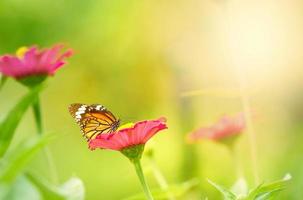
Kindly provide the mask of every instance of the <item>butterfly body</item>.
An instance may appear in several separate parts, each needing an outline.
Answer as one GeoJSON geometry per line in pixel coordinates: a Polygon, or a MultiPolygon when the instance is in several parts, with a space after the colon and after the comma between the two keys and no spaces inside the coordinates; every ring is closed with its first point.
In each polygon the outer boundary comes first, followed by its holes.
{"type": "Polygon", "coordinates": [[[79,125],[84,137],[89,141],[89,140],[93,139],[98,135],[104,133],[110,133],[116,131],[117,129],[120,125],[120,120],[113,115],[109,110],[102,105],[98,104],[93,104],[91,105],[76,103],[75,104],[71,104],[69,107],[69,111],[73,117],[79,125]]]}

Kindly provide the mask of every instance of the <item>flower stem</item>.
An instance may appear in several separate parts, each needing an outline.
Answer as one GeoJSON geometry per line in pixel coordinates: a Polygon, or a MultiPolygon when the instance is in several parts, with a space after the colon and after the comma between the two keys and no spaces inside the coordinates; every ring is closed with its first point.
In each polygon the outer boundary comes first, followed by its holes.
{"type": "MultiPolygon", "coordinates": [[[[44,147],[43,151],[45,155],[46,161],[47,162],[51,178],[54,183],[58,183],[58,177],[56,167],[54,163],[52,155],[50,150],[48,147],[44,147]]],[[[42,118],[41,111],[40,100],[38,97],[37,100],[34,102],[33,107],[34,115],[36,123],[38,134],[42,135],[43,133],[42,118]]]]}
{"type": "Polygon", "coordinates": [[[38,133],[41,134],[42,134],[43,129],[42,128],[41,112],[40,103],[39,96],[35,102],[34,101],[33,107],[34,115],[36,123],[38,133]]]}
{"type": "Polygon", "coordinates": [[[0,78],[0,88],[1,90],[4,85],[7,79],[7,77],[2,75],[0,78]]]}
{"type": "Polygon", "coordinates": [[[153,198],[147,183],[145,179],[141,165],[140,159],[137,159],[133,160],[133,163],[135,167],[136,171],[137,174],[140,181],[141,185],[143,189],[147,200],[153,200],[153,198]]]}

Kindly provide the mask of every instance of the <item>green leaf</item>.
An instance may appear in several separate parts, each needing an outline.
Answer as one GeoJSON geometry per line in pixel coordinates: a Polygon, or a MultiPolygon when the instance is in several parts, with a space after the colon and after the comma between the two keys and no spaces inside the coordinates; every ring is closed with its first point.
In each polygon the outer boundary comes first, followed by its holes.
{"type": "Polygon", "coordinates": [[[32,184],[36,186],[40,192],[41,196],[45,198],[43,199],[49,198],[47,199],[58,200],[64,200],[64,196],[59,193],[58,192],[56,187],[39,177],[30,173],[26,173],[26,177],[32,182],[32,184]]]}
{"type": "Polygon", "coordinates": [[[236,200],[237,198],[237,196],[235,194],[224,187],[217,184],[208,179],[206,180],[212,185],[219,191],[221,192],[221,193],[224,197],[224,199],[229,200],[236,200]]]}
{"type": "Polygon", "coordinates": [[[85,193],[84,186],[81,180],[81,179],[74,177],[71,178],[62,185],[59,187],[57,187],[49,183],[45,180],[42,178],[32,174],[33,173],[27,173],[26,175],[28,178],[39,190],[44,199],[59,200],[83,200],[84,198],[85,193]]]}
{"type": "Polygon", "coordinates": [[[23,200],[41,200],[41,196],[39,192],[36,188],[36,187],[32,185],[32,183],[23,176],[19,176],[14,183],[10,185],[4,184],[0,184],[0,199],[18,200],[22,199],[23,200]]]}
{"type": "Polygon", "coordinates": [[[266,184],[262,184],[260,185],[256,188],[251,191],[246,199],[249,200],[254,200],[254,199],[258,200],[262,200],[269,199],[274,196],[279,192],[285,189],[291,179],[291,177],[288,173],[283,179],[266,184]]]}
{"type": "Polygon", "coordinates": [[[273,190],[269,192],[262,194],[256,197],[255,200],[267,200],[275,197],[279,192],[283,190],[284,189],[276,189],[278,190],[273,190]]]}
{"type": "Polygon", "coordinates": [[[0,164],[0,182],[3,183],[10,184],[15,180],[17,176],[20,172],[23,169],[33,156],[36,153],[48,143],[52,137],[44,136],[45,137],[37,136],[35,137],[27,140],[23,142],[19,145],[13,150],[9,152],[1,159],[0,164]]]}
{"type": "Polygon", "coordinates": [[[285,189],[289,182],[290,182],[291,178],[292,178],[290,174],[287,174],[283,179],[276,181],[266,184],[264,184],[260,187],[259,192],[260,193],[265,193],[277,190],[284,189],[285,189]]]}
{"type": "Polygon", "coordinates": [[[10,111],[6,117],[0,124],[0,158],[4,155],[8,148],[10,144],[17,126],[21,120],[23,115],[29,106],[34,102],[35,102],[39,93],[43,88],[43,86],[38,86],[30,91],[27,95],[24,96],[14,108],[10,111]]]}
{"type": "MultiPolygon", "coordinates": [[[[168,193],[175,197],[180,197],[184,195],[194,187],[198,185],[199,181],[196,179],[192,179],[181,184],[173,185],[168,187],[167,191],[163,191],[162,189],[154,189],[151,191],[153,196],[155,200],[167,200],[167,193],[168,193]]],[[[145,199],[145,197],[143,193],[140,193],[124,199],[125,200],[140,200],[145,199]]]]}
{"type": "Polygon", "coordinates": [[[248,200],[254,200],[258,194],[259,191],[263,184],[263,183],[259,185],[255,188],[250,191],[248,195],[245,199],[248,200]]]}

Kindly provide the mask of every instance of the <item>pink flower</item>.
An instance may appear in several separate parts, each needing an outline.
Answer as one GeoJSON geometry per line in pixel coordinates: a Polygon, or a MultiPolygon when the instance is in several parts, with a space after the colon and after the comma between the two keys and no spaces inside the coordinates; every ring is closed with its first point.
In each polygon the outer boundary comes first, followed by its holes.
{"type": "Polygon", "coordinates": [[[71,49],[69,49],[62,53],[59,51],[65,46],[61,45],[56,45],[51,48],[39,49],[35,46],[30,47],[28,49],[24,47],[19,50],[18,55],[6,55],[0,56],[0,71],[3,75],[13,77],[17,79],[20,79],[32,76],[47,76],[54,75],[57,69],[61,68],[65,63],[65,58],[70,57],[73,53],[71,49]]]}
{"type": "Polygon", "coordinates": [[[130,128],[125,128],[109,134],[102,134],[98,135],[95,139],[90,140],[89,144],[89,148],[93,150],[97,148],[115,150],[119,151],[140,145],[144,145],[147,141],[157,133],[162,130],[167,128],[165,122],[166,122],[165,118],[161,118],[157,120],[149,120],[138,122],[130,128]]]}
{"type": "Polygon", "coordinates": [[[139,122],[132,124],[130,128],[128,124],[122,127],[114,132],[106,134],[99,134],[96,138],[89,141],[89,147],[92,151],[97,148],[105,149],[109,149],[119,151],[125,156],[133,163],[141,184],[146,197],[146,199],[152,200],[153,198],[148,185],[145,179],[141,164],[141,158],[144,150],[145,144],[152,137],[157,133],[162,130],[167,128],[165,118],[161,118],[157,120],[148,120],[139,122]],[[126,126],[129,128],[122,128],[126,126]]]}
{"type": "Polygon", "coordinates": [[[234,136],[237,136],[242,133],[245,128],[245,120],[243,114],[238,114],[237,116],[233,117],[223,116],[218,122],[211,126],[201,128],[189,134],[187,138],[189,142],[194,142],[201,139],[208,139],[212,140],[221,141],[232,138],[234,138],[234,136]]]}

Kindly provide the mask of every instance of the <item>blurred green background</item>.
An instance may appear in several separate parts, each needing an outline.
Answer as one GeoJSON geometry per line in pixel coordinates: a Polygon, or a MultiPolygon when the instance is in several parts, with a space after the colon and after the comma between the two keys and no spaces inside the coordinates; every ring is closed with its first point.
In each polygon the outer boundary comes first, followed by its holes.
{"type": "MultiPolygon", "coordinates": [[[[41,47],[50,46],[55,43],[63,43],[75,50],[75,55],[69,60],[69,64],[58,71],[54,77],[49,79],[47,88],[41,95],[44,126],[47,133],[60,136],[50,146],[56,164],[60,183],[74,175],[80,177],[85,184],[87,199],[121,199],[142,192],[134,171],[128,160],[116,152],[96,150],[90,151],[77,126],[67,111],[68,105],[72,103],[102,103],[125,122],[157,118],[161,116],[167,117],[169,129],[157,135],[150,146],[154,148],[156,161],[170,184],[175,184],[197,177],[201,184],[183,199],[206,197],[217,200],[220,196],[217,191],[207,183],[206,178],[229,187],[236,181],[233,164],[230,153],[224,146],[211,142],[203,142],[190,146],[184,140],[186,134],[199,127],[211,124],[224,114],[232,114],[243,111],[243,93],[249,96],[249,105],[255,114],[253,124],[257,145],[257,161],[261,181],[271,181],[282,177],[289,172],[294,177],[291,186],[278,197],[282,199],[300,199],[303,195],[301,188],[303,184],[302,156],[303,108],[303,52],[303,2],[298,0],[290,1],[233,0],[145,1],[102,0],[98,1],[88,0],[0,0],[0,53],[14,53],[20,46],[36,44],[41,47]]],[[[21,96],[27,92],[26,88],[10,79],[0,94],[1,119],[21,96]]],[[[246,179],[253,186],[252,164],[250,154],[249,138],[245,132],[239,141],[237,148],[246,179]]],[[[14,145],[25,138],[36,134],[32,113],[28,111],[15,135],[14,145]]],[[[46,177],[50,176],[42,153],[28,166],[46,177]]],[[[152,175],[147,172],[148,181],[153,188],[158,187],[152,175]]]]}

